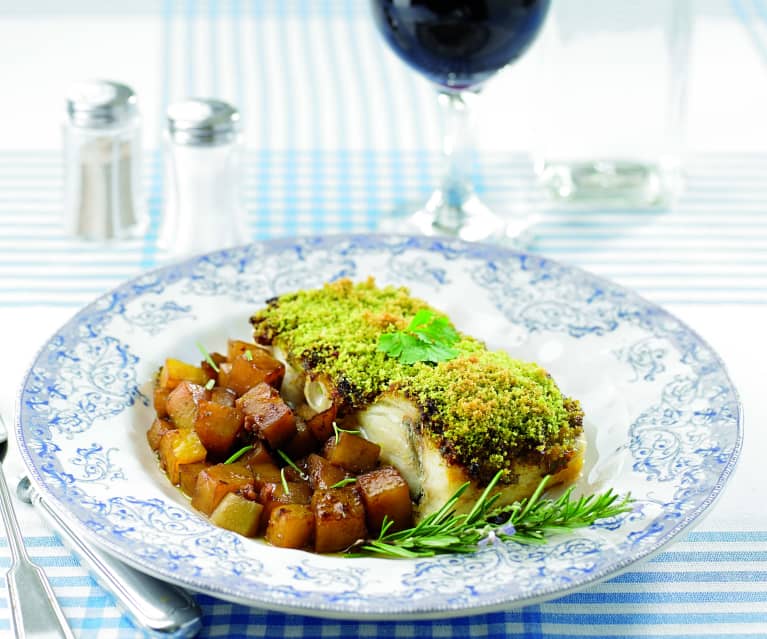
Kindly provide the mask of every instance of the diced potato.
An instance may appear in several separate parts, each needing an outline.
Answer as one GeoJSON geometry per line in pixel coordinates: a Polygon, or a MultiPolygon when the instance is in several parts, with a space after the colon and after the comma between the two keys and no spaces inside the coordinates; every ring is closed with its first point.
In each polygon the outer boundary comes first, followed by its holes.
{"type": "Polygon", "coordinates": [[[315,491],[312,497],[311,506],[315,521],[315,551],[320,552],[334,552],[341,551],[349,547],[359,540],[367,537],[364,506],[357,490],[352,485],[347,487],[315,491]]]}
{"type": "Polygon", "coordinates": [[[250,390],[236,401],[236,405],[242,412],[244,416],[244,425],[246,429],[253,432],[266,441],[273,448],[278,448],[289,441],[297,433],[295,416],[289,406],[284,402],[276,391],[265,389],[270,389],[267,384],[261,383],[250,390]]]}
{"type": "Polygon", "coordinates": [[[147,440],[152,450],[156,451],[159,449],[161,440],[165,433],[171,430],[175,430],[175,426],[168,421],[168,420],[157,417],[153,422],[147,432],[147,440]]]}
{"type": "Polygon", "coordinates": [[[167,417],[167,399],[172,389],[165,388],[155,384],[153,391],[153,406],[158,417],[163,418],[167,417]]]}
{"type": "Polygon", "coordinates": [[[235,391],[239,397],[255,386],[263,382],[275,387],[279,386],[284,376],[285,366],[264,350],[259,348],[256,352],[252,352],[249,359],[243,354],[228,362],[232,366],[227,370],[222,366],[218,379],[219,385],[228,387],[235,391]]]}
{"type": "Polygon", "coordinates": [[[267,541],[275,546],[289,548],[306,548],[311,546],[314,533],[314,516],[310,506],[299,504],[287,504],[279,506],[272,511],[267,524],[265,536],[267,541]]]}
{"type": "Polygon", "coordinates": [[[337,413],[337,408],[334,403],[328,410],[314,415],[307,419],[307,424],[315,438],[320,442],[324,442],[334,434],[333,426],[337,413]]]}
{"type": "Polygon", "coordinates": [[[184,493],[190,497],[193,495],[196,485],[197,477],[202,470],[212,465],[209,461],[202,461],[188,464],[179,465],[179,486],[184,493]]]}
{"type": "Polygon", "coordinates": [[[202,368],[187,363],[173,358],[167,358],[161,370],[158,380],[158,385],[163,388],[170,390],[174,389],[183,381],[188,381],[200,385],[204,385],[209,379],[202,368]]]}
{"type": "Polygon", "coordinates": [[[186,464],[202,461],[206,458],[207,452],[196,433],[192,430],[170,430],[163,435],[160,442],[159,453],[161,464],[165,470],[171,482],[175,485],[179,483],[179,467],[186,464]]]}
{"type": "Polygon", "coordinates": [[[208,379],[217,379],[218,374],[217,367],[220,370],[221,365],[227,362],[226,356],[220,353],[214,352],[209,354],[210,358],[216,365],[216,367],[206,360],[201,361],[200,366],[205,373],[208,379]]]}
{"type": "Polygon", "coordinates": [[[307,472],[310,484],[314,490],[323,489],[327,489],[346,478],[347,474],[342,468],[331,463],[326,459],[316,454],[310,454],[307,459],[307,472]]]}
{"type": "Polygon", "coordinates": [[[254,343],[235,339],[228,339],[227,344],[227,360],[232,361],[239,356],[244,355],[247,351],[251,351],[251,356],[253,356],[254,351],[258,350],[263,351],[264,349],[260,346],[254,343]]]}
{"type": "Polygon", "coordinates": [[[231,389],[220,386],[215,386],[211,389],[210,400],[211,401],[224,406],[235,407],[236,393],[231,389]]]}
{"type": "Polygon", "coordinates": [[[241,457],[239,461],[243,464],[252,469],[255,466],[261,464],[273,465],[277,469],[274,458],[262,441],[257,441],[252,444],[252,448],[241,457]]]}
{"type": "Polygon", "coordinates": [[[317,449],[319,443],[305,421],[298,419],[296,422],[296,434],[282,447],[286,454],[292,459],[296,459],[304,457],[311,452],[317,449]]]}
{"type": "Polygon", "coordinates": [[[215,455],[224,455],[232,448],[239,433],[243,426],[243,414],[238,409],[203,399],[198,404],[194,424],[194,428],[206,449],[215,455]]]}
{"type": "Polygon", "coordinates": [[[248,487],[253,481],[253,476],[248,468],[236,462],[229,464],[216,464],[205,469],[199,473],[191,503],[193,507],[207,515],[210,515],[226,494],[248,487]]]}
{"type": "Polygon", "coordinates": [[[323,449],[323,455],[332,463],[354,473],[364,472],[373,469],[377,464],[380,452],[380,446],[357,435],[346,432],[339,432],[337,437],[333,436],[327,440],[323,449]]]}
{"type": "Polygon", "coordinates": [[[249,464],[248,467],[252,474],[254,486],[259,490],[264,484],[271,483],[280,483],[282,478],[280,468],[272,461],[266,461],[262,462],[249,464]]]}
{"type": "Polygon", "coordinates": [[[280,505],[289,504],[299,504],[308,505],[311,501],[312,495],[312,491],[308,483],[301,481],[286,481],[288,491],[286,492],[282,483],[264,483],[259,492],[258,500],[264,507],[264,517],[267,522],[271,516],[272,511],[280,505]]]}
{"type": "Polygon", "coordinates": [[[209,520],[220,527],[235,532],[247,537],[253,537],[258,533],[263,507],[257,502],[249,500],[234,492],[226,494],[211,514],[209,520]]]}
{"type": "Polygon", "coordinates": [[[175,426],[180,429],[193,429],[198,410],[199,401],[209,399],[211,393],[204,386],[187,381],[182,381],[178,385],[168,396],[167,405],[168,414],[175,426]]]}
{"type": "Polygon", "coordinates": [[[407,528],[412,525],[412,504],[408,485],[400,473],[394,467],[386,466],[358,476],[356,483],[365,506],[367,527],[374,536],[380,532],[385,517],[394,522],[389,530],[393,532],[407,528]]]}

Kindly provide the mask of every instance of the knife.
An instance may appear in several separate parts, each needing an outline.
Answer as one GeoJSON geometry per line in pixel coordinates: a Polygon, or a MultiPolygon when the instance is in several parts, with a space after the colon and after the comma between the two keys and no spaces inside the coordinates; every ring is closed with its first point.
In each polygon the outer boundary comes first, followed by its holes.
{"type": "Polygon", "coordinates": [[[101,586],[114,595],[121,607],[137,627],[144,630],[152,637],[178,639],[195,637],[202,627],[202,614],[198,605],[188,593],[180,588],[140,572],[95,547],[87,545],[36,491],[27,477],[23,477],[17,486],[17,496],[22,500],[35,506],[41,514],[62,539],[84,562],[92,570],[101,586]]]}

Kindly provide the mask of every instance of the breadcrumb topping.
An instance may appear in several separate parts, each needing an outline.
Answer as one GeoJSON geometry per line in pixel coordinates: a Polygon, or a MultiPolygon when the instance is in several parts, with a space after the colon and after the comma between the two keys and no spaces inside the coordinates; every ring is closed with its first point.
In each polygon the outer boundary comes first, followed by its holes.
{"type": "Polygon", "coordinates": [[[377,287],[372,277],[357,284],[345,278],[313,290],[300,291],[278,297],[251,317],[255,337],[260,343],[278,344],[295,366],[330,379],[348,411],[359,410],[374,401],[382,392],[397,390],[416,403],[422,413],[424,433],[433,436],[444,454],[464,466],[471,476],[484,481],[503,468],[505,482],[515,481],[514,463],[537,460],[553,472],[565,465],[581,432],[583,414],[577,401],[563,396],[549,374],[539,365],[514,359],[505,352],[490,351],[476,339],[462,334],[456,346],[460,356],[448,362],[405,364],[376,350],[380,334],[404,328],[419,309],[428,308],[441,315],[424,301],[411,296],[407,287],[377,287]]]}

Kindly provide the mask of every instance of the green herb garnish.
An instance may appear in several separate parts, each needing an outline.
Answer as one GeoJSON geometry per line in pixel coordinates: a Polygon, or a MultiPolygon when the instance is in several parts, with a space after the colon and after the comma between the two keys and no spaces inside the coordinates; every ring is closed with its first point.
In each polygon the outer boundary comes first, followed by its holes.
{"type": "Polygon", "coordinates": [[[357,479],[353,477],[349,477],[341,480],[330,486],[331,489],[336,488],[341,488],[347,485],[351,484],[356,483],[357,479]]]}
{"type": "Polygon", "coordinates": [[[334,420],[332,423],[333,429],[335,436],[334,443],[337,444],[339,443],[340,434],[345,433],[355,435],[360,435],[360,430],[353,430],[345,429],[338,427],[336,422],[334,420]]]}
{"type": "Polygon", "coordinates": [[[206,383],[204,387],[208,390],[212,390],[214,388],[215,384],[215,379],[211,378],[206,383]]]}
{"type": "Polygon", "coordinates": [[[286,467],[284,467],[280,470],[280,474],[281,482],[284,492],[285,496],[290,494],[290,489],[285,474],[286,467]]]}
{"type": "Polygon", "coordinates": [[[244,351],[244,358],[249,361],[251,361],[253,360],[253,356],[251,351],[249,350],[251,349],[248,349],[244,351]]]}
{"type": "Polygon", "coordinates": [[[470,483],[463,484],[441,509],[425,518],[414,527],[398,532],[388,533],[393,521],[385,519],[378,539],[367,541],[356,547],[357,552],[361,551],[395,557],[413,558],[430,556],[440,553],[468,553],[476,551],[482,545],[496,540],[541,543],[546,535],[591,525],[597,520],[616,516],[631,510],[631,495],[621,498],[610,490],[600,494],[571,500],[572,486],[558,500],[541,498],[550,476],[544,477],[531,497],[504,507],[491,508],[499,495],[489,495],[501,476],[500,471],[494,477],[469,513],[456,515],[454,509],[459,499],[470,483]]]}
{"type": "Polygon", "coordinates": [[[215,372],[220,372],[219,366],[215,362],[212,358],[210,354],[200,342],[196,342],[196,346],[203,356],[206,362],[212,367],[215,372]]]}
{"type": "Polygon", "coordinates": [[[307,480],[308,477],[295,463],[285,452],[280,449],[277,449],[277,453],[286,463],[289,466],[297,472],[301,478],[307,480]]]}
{"type": "Polygon", "coordinates": [[[413,364],[417,362],[428,362],[437,363],[451,360],[458,356],[459,351],[452,347],[459,341],[460,336],[450,322],[447,317],[437,315],[429,309],[420,309],[405,330],[386,333],[379,336],[377,350],[398,359],[405,364],[413,364]]]}
{"type": "Polygon", "coordinates": [[[253,445],[249,445],[240,449],[234,453],[227,459],[222,463],[227,464],[232,463],[237,460],[254,447],[253,445]]]}

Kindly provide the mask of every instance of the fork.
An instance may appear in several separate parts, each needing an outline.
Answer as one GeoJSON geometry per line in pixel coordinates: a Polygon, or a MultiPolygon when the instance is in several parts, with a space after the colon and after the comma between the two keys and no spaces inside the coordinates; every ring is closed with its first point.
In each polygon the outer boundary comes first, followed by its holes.
{"type": "Polygon", "coordinates": [[[75,639],[71,629],[50,585],[42,569],[33,563],[28,555],[13,507],[10,494],[3,471],[2,464],[8,450],[8,434],[1,414],[0,417],[0,510],[6,529],[12,561],[11,567],[6,574],[6,581],[8,589],[14,629],[17,639],[75,639]]]}

